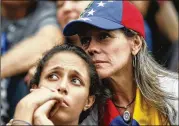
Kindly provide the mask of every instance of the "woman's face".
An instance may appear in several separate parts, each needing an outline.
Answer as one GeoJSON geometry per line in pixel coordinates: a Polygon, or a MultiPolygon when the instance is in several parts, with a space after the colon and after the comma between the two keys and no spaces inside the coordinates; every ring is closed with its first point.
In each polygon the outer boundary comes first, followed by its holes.
{"type": "Polygon", "coordinates": [[[74,0],[70,1],[66,0],[68,1],[58,1],[57,4],[57,9],[58,7],[57,14],[57,19],[60,24],[62,27],[63,29],[65,25],[69,22],[75,19],[77,19],[87,6],[91,1],[84,1],[74,0]]]}
{"type": "Polygon", "coordinates": [[[100,30],[96,28],[90,28],[90,29],[87,27],[83,29],[88,29],[87,31],[83,31],[80,35],[79,33],[80,40],[82,44],[82,48],[90,55],[96,67],[98,73],[101,78],[106,78],[114,76],[116,76],[122,72],[131,68],[131,40],[125,36],[123,32],[119,30],[110,31],[100,30]],[[92,37],[92,38],[89,37],[93,36],[92,37]]]}
{"type": "Polygon", "coordinates": [[[56,54],[45,64],[45,65],[41,75],[39,86],[43,86],[49,88],[54,88],[58,90],[59,92],[63,97],[63,103],[56,103],[54,107],[51,111],[50,114],[50,118],[54,123],[55,124],[78,124],[79,116],[83,109],[84,110],[85,110],[90,107],[94,103],[89,103],[91,97],[89,97],[89,93],[90,81],[87,64],[78,56],[77,55],[70,52],[61,52],[56,54]]]}

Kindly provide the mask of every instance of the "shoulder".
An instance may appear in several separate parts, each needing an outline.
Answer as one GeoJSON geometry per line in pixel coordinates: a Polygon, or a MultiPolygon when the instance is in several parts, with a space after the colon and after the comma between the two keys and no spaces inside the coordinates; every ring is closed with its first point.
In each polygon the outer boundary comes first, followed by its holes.
{"type": "Polygon", "coordinates": [[[55,2],[47,1],[39,1],[36,8],[35,12],[33,14],[32,18],[31,18],[33,23],[32,24],[35,28],[36,26],[36,29],[37,31],[43,27],[49,25],[47,26],[52,25],[58,28],[58,30],[60,26],[57,21],[56,16],[56,6],[55,2]]]}
{"type": "MultiPolygon", "coordinates": [[[[174,120],[170,117],[169,117],[172,124],[178,125],[179,124],[178,120],[178,79],[174,79],[170,77],[159,77],[159,80],[161,88],[165,91],[169,93],[175,97],[177,98],[177,100],[169,100],[170,104],[173,105],[174,108],[176,112],[176,120],[174,120]]],[[[168,105],[170,112],[171,110],[171,109],[168,105]]]]}
{"type": "Polygon", "coordinates": [[[46,14],[51,13],[56,13],[56,6],[55,2],[47,1],[39,1],[37,5],[36,12],[40,13],[44,13],[45,11],[46,14]]]}
{"type": "Polygon", "coordinates": [[[95,106],[94,107],[90,113],[87,117],[87,118],[83,120],[83,122],[79,125],[98,125],[98,109],[97,105],[95,106]]]}
{"type": "Polygon", "coordinates": [[[56,10],[57,12],[55,2],[47,1],[39,1],[37,4],[37,5],[36,9],[32,15],[32,18],[34,22],[40,22],[46,20],[52,19],[56,20],[56,10]]]}
{"type": "Polygon", "coordinates": [[[159,83],[161,87],[164,91],[169,92],[173,94],[178,97],[178,79],[176,79],[169,77],[159,77],[159,83]]]}

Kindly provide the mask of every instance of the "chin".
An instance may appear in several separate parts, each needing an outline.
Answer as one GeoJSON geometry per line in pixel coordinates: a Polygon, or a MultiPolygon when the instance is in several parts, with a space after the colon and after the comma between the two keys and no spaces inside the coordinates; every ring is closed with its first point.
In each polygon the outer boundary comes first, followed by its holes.
{"type": "Polygon", "coordinates": [[[55,124],[53,125],[68,125],[72,123],[73,124],[72,122],[74,121],[71,121],[77,119],[75,118],[76,119],[72,118],[74,116],[70,114],[65,112],[57,112],[54,116],[49,119],[55,124]]]}
{"type": "Polygon", "coordinates": [[[69,123],[65,120],[69,120],[64,117],[54,117],[50,119],[54,124],[54,125],[58,125],[67,124],[69,123]]]}
{"type": "Polygon", "coordinates": [[[98,74],[100,78],[100,79],[104,79],[110,77],[110,74],[104,71],[97,70],[98,74]]]}

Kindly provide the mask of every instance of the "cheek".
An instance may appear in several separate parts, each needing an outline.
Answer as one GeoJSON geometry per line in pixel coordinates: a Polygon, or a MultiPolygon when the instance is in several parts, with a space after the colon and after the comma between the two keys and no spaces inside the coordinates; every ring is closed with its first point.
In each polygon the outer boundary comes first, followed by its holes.
{"type": "Polygon", "coordinates": [[[118,48],[117,47],[114,51],[116,56],[116,58],[119,62],[125,60],[127,60],[130,55],[131,55],[131,51],[129,46],[127,44],[122,46],[118,48]]]}
{"type": "Polygon", "coordinates": [[[59,22],[62,26],[64,21],[63,18],[63,12],[60,10],[58,10],[56,16],[57,16],[58,24],[59,22]]]}
{"type": "Polygon", "coordinates": [[[69,98],[71,106],[70,109],[71,107],[71,113],[72,111],[75,115],[76,112],[76,115],[80,114],[83,110],[84,107],[86,103],[88,98],[88,94],[87,91],[83,91],[77,90],[79,91],[75,91],[77,92],[69,95],[72,97],[69,98]]]}
{"type": "Polygon", "coordinates": [[[41,79],[39,83],[39,87],[43,87],[42,86],[49,88],[56,88],[56,85],[60,82],[47,81],[47,80],[43,78],[44,79],[41,79]]]}
{"type": "Polygon", "coordinates": [[[89,96],[85,93],[84,95],[84,93],[80,91],[76,91],[79,93],[75,93],[71,94],[73,93],[67,94],[70,95],[66,97],[66,99],[70,105],[70,108],[63,110],[64,109],[60,110],[60,108],[58,112],[53,118],[57,118],[54,120],[59,120],[68,121],[76,119],[78,119],[81,113],[82,112],[85,105],[86,101],[88,97],[89,96]]]}
{"type": "Polygon", "coordinates": [[[79,105],[77,106],[81,108],[82,107],[83,107],[88,97],[88,91],[76,91],[75,93],[71,94],[71,99],[70,97],[71,102],[73,105],[74,106],[79,105]],[[80,99],[80,104],[79,102],[80,99]]]}
{"type": "Polygon", "coordinates": [[[49,87],[49,84],[44,80],[43,80],[39,82],[39,87],[46,86],[44,87],[49,87]]]}
{"type": "Polygon", "coordinates": [[[121,68],[125,66],[128,62],[131,55],[131,50],[129,45],[128,44],[124,44],[122,45],[121,43],[120,47],[119,45],[115,47],[119,47],[118,48],[113,48],[112,53],[108,54],[111,56],[108,56],[112,58],[110,58],[112,62],[112,63],[114,66],[115,67],[119,67],[121,68]]]}

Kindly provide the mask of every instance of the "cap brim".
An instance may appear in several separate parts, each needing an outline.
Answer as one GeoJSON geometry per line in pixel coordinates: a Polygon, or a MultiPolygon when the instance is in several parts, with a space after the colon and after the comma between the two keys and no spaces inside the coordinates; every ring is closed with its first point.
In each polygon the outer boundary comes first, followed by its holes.
{"type": "Polygon", "coordinates": [[[82,27],[79,26],[82,24],[84,24],[91,25],[98,28],[106,30],[113,30],[123,28],[124,26],[118,23],[116,23],[112,21],[99,17],[92,17],[88,18],[85,18],[85,20],[81,20],[79,19],[71,22],[66,25],[63,31],[64,36],[70,36],[74,35],[78,33],[82,27]]]}

